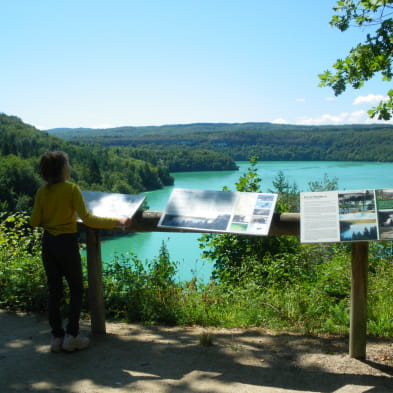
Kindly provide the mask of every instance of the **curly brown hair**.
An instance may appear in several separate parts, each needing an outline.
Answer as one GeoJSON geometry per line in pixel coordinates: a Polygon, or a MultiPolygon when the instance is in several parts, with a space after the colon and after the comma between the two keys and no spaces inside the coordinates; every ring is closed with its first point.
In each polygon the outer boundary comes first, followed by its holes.
{"type": "Polygon", "coordinates": [[[40,170],[41,177],[49,184],[55,184],[61,182],[65,180],[64,173],[64,167],[69,164],[68,156],[65,152],[59,151],[54,151],[46,153],[41,157],[39,166],[40,170]]]}

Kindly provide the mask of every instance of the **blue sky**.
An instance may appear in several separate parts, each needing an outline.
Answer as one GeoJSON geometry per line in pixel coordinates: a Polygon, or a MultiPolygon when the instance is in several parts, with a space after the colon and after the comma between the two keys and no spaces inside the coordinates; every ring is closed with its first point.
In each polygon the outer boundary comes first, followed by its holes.
{"type": "Polygon", "coordinates": [[[89,127],[100,128],[122,126],[177,124],[200,122],[279,122],[293,124],[343,124],[368,122],[367,109],[376,104],[375,98],[385,96],[390,85],[376,77],[359,90],[349,89],[336,99],[331,89],[318,87],[318,74],[329,68],[339,58],[343,58],[350,48],[363,41],[366,32],[356,28],[344,34],[329,25],[335,0],[286,0],[278,1],[254,0],[2,0],[0,16],[0,112],[16,116],[40,129],[59,127],[89,127]]]}

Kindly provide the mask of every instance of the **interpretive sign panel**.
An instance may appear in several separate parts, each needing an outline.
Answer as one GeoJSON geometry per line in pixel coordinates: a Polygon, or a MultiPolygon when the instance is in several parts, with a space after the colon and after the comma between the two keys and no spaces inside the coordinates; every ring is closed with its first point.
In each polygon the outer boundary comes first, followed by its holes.
{"type": "Polygon", "coordinates": [[[86,206],[90,213],[94,215],[104,217],[123,218],[132,217],[141,206],[146,197],[139,195],[134,195],[115,193],[110,193],[86,191],[82,191],[86,206]]]}
{"type": "Polygon", "coordinates": [[[178,188],[173,190],[158,224],[159,227],[187,229],[208,232],[235,233],[253,235],[267,235],[269,230],[277,198],[277,194],[242,192],[216,191],[185,189],[178,188]]]}
{"type": "Polygon", "coordinates": [[[393,189],[381,189],[377,190],[367,189],[368,190],[345,191],[307,192],[300,194],[301,230],[301,241],[306,243],[321,242],[367,241],[393,239],[393,189]]]}

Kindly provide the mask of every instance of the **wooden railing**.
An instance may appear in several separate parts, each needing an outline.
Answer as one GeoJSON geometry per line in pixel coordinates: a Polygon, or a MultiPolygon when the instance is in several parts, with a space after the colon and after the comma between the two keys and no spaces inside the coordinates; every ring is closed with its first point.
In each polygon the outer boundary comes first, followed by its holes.
{"type": "MultiPolygon", "coordinates": [[[[368,255],[368,242],[352,242],[351,306],[350,319],[350,330],[349,353],[351,358],[364,359],[366,355],[367,287],[368,255]]],[[[88,291],[91,319],[92,333],[105,333],[105,307],[103,298],[102,270],[100,236],[100,231],[86,227],[87,262],[88,266],[88,291]]],[[[181,230],[161,228],[157,226],[162,213],[158,211],[140,211],[134,217],[129,231],[136,232],[200,232],[202,231],[181,230]]],[[[281,214],[274,214],[269,235],[285,235],[300,236],[300,213],[283,213],[281,214]]]]}

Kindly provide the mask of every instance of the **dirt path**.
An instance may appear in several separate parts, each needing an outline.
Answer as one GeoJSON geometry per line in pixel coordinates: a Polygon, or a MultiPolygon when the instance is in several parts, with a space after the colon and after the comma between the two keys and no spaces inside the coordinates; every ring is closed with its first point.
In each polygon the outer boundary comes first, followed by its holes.
{"type": "MultiPolygon", "coordinates": [[[[363,362],[348,357],[348,340],[341,338],[328,338],[286,334],[273,334],[260,329],[220,329],[210,330],[214,338],[214,346],[206,347],[199,344],[200,334],[207,330],[200,328],[182,328],[150,327],[117,323],[107,323],[107,335],[93,336],[91,349],[70,354],[65,353],[53,354],[49,352],[49,330],[45,319],[37,316],[0,311],[0,393],[20,393],[24,392],[45,393],[124,393],[128,392],[149,393],[293,393],[317,392],[336,393],[393,393],[393,344],[382,340],[369,341],[367,347],[367,360],[363,362]]],[[[86,322],[83,329],[87,333],[90,325],[86,322]]]]}

